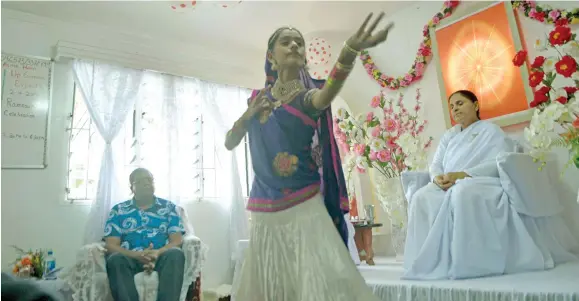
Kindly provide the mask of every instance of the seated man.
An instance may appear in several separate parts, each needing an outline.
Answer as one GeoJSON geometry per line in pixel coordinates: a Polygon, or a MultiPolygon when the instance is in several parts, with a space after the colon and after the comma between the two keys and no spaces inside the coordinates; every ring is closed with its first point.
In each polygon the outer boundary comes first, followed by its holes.
{"type": "Polygon", "coordinates": [[[138,301],[139,297],[135,286],[134,279],[135,274],[144,271],[148,272],[157,271],[159,277],[158,300],[167,301],[179,301],[182,286],[185,260],[184,254],[180,248],[185,231],[180,217],[176,210],[176,206],[172,202],[155,197],[153,176],[147,169],[139,168],[131,173],[129,178],[131,190],[134,195],[132,199],[116,205],[112,209],[105,227],[105,241],[108,254],[106,261],[108,278],[114,301],[138,301]]]}
{"type": "Polygon", "coordinates": [[[496,158],[499,153],[512,151],[515,145],[497,125],[479,119],[477,97],[470,91],[457,91],[450,96],[449,101],[452,117],[458,124],[444,134],[436,151],[430,171],[431,183],[419,189],[409,200],[409,218],[404,258],[405,279],[458,279],[545,269],[565,261],[576,259],[566,246],[577,244],[567,227],[550,227],[550,222],[560,225],[556,216],[539,219],[520,215],[513,208],[500,182],[496,158]],[[546,242],[528,231],[529,227],[540,231],[549,231],[550,241],[546,242]]]}

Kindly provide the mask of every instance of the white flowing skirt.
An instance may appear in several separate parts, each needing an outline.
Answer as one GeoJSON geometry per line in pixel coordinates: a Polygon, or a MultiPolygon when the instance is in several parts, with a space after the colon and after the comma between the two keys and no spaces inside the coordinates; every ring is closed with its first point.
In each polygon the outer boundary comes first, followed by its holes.
{"type": "Polygon", "coordinates": [[[240,279],[235,287],[233,295],[236,301],[380,301],[373,294],[371,288],[367,286],[351,257],[349,252],[327,212],[320,193],[308,201],[283,211],[271,213],[261,213],[253,212],[249,246],[241,271],[240,279]]]}

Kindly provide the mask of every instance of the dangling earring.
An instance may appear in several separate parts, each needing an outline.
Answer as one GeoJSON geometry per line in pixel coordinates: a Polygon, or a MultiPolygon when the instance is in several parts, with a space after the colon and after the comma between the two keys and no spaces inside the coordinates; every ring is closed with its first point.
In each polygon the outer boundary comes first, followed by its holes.
{"type": "Polygon", "coordinates": [[[272,64],[271,69],[275,71],[278,69],[277,64],[274,62],[272,62],[272,64]]]}

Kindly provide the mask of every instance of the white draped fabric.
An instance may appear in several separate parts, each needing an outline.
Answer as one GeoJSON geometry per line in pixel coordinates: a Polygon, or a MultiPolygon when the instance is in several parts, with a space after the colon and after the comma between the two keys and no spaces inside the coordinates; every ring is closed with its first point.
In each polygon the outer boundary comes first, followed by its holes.
{"type": "MultiPolygon", "coordinates": [[[[198,81],[201,93],[203,112],[207,117],[207,121],[212,123],[215,133],[214,141],[217,160],[216,167],[219,191],[219,198],[221,203],[226,205],[230,213],[230,250],[235,250],[239,240],[249,239],[248,218],[245,207],[245,200],[242,188],[245,184],[240,180],[245,178],[242,173],[249,172],[242,164],[246,160],[244,150],[245,146],[243,142],[238,146],[234,152],[228,151],[224,146],[226,133],[247,108],[247,100],[251,94],[250,90],[237,87],[198,81]]],[[[234,252],[232,252],[232,263],[234,263],[234,252]]],[[[249,181],[253,180],[250,175],[249,181]]]]}
{"type": "Polygon", "coordinates": [[[348,249],[353,260],[356,265],[362,264],[361,263],[360,256],[357,248],[355,242],[355,229],[353,225],[350,220],[350,214],[348,213],[344,215],[344,217],[347,225],[348,233],[348,243],[347,241],[348,249]]]}
{"type": "Polygon", "coordinates": [[[129,112],[133,107],[141,85],[143,72],[138,70],[89,61],[75,60],[73,64],[73,71],[76,84],[79,86],[92,120],[105,143],[100,171],[96,198],[91,208],[84,236],[84,243],[98,242],[102,239],[104,226],[113,201],[121,199],[122,194],[120,192],[116,175],[112,143],[122,127],[129,112]]]}
{"type": "MultiPolygon", "coordinates": [[[[430,171],[431,179],[440,174],[463,171],[472,176],[459,181],[446,192],[431,183],[406,196],[409,201],[409,223],[404,258],[405,279],[459,279],[548,269],[561,262],[577,258],[568,251],[569,240],[573,239],[554,209],[527,216],[519,213],[513,204],[522,200],[512,200],[502,187],[497,164],[497,155],[514,150],[514,144],[497,125],[484,121],[479,121],[464,129],[456,126],[445,133],[435,154],[430,171]],[[557,231],[560,235],[539,235],[542,232],[557,231]]],[[[537,209],[542,206],[530,206],[537,209]]]]}

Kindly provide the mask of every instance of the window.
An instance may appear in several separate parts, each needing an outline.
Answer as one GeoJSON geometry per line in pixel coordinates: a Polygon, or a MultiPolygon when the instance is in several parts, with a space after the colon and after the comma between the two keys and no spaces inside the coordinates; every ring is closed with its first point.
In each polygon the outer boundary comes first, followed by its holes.
{"type": "MultiPolygon", "coordinates": [[[[171,199],[191,200],[219,198],[219,166],[216,152],[221,145],[216,145],[215,138],[218,133],[211,122],[206,121],[202,113],[202,106],[195,87],[173,76],[161,76],[156,73],[147,78],[146,92],[138,100],[132,112],[127,117],[124,127],[115,140],[115,162],[123,194],[130,195],[128,177],[131,171],[138,167],[144,167],[152,171],[155,177],[156,191],[159,196],[171,199]],[[174,91],[167,94],[167,90],[174,91]]],[[[82,202],[89,203],[95,199],[104,146],[104,142],[94,123],[91,119],[80,89],[76,86],[69,130],[70,136],[69,146],[67,199],[72,202],[82,202]]],[[[247,138],[235,151],[238,164],[242,190],[244,197],[248,195],[253,175],[248,151],[247,138]]]]}

